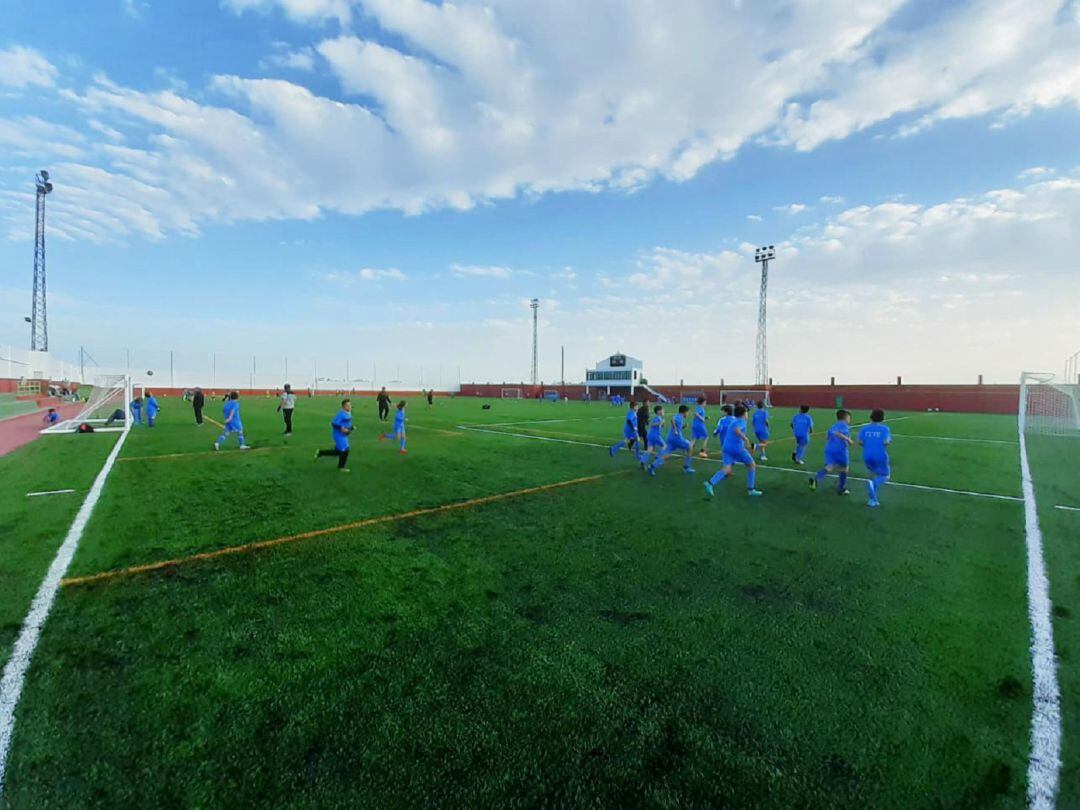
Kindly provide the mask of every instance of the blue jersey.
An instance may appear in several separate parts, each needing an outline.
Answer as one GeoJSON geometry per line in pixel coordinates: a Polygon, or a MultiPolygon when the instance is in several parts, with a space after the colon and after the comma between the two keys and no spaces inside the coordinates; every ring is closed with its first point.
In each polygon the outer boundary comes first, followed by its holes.
{"type": "Polygon", "coordinates": [[[672,424],[668,434],[668,438],[669,440],[676,436],[681,438],[685,421],[683,414],[679,413],[676,413],[672,420],[672,424]]]}
{"type": "Polygon", "coordinates": [[[149,413],[152,415],[156,413],[159,409],[158,403],[155,397],[151,396],[146,399],[145,403],[148,414],[149,413]]]}
{"type": "Polygon", "coordinates": [[[888,458],[887,446],[891,441],[891,431],[887,425],[880,423],[873,423],[862,428],[859,434],[859,441],[863,444],[863,458],[883,460],[888,458]]]}
{"type": "Polygon", "coordinates": [[[638,417],[635,409],[631,408],[627,412],[624,426],[625,430],[636,435],[638,423],[638,417]]]}
{"type": "Polygon", "coordinates": [[[839,435],[850,436],[850,427],[848,423],[841,421],[837,421],[828,431],[825,452],[837,455],[846,455],[848,452],[848,443],[842,439],[837,437],[839,435]]]}
{"type": "Polygon", "coordinates": [[[647,435],[647,441],[650,445],[663,444],[662,434],[663,417],[659,415],[654,415],[650,421],[650,428],[647,435]]]}
{"type": "Polygon", "coordinates": [[[223,406],[223,417],[227,425],[233,423],[238,423],[240,419],[240,405],[238,400],[228,399],[223,406]]]}
{"type": "Polygon", "coordinates": [[[811,416],[807,413],[800,412],[793,417],[791,425],[795,436],[803,438],[808,437],[812,431],[813,427],[813,421],[811,416]]]}
{"type": "Polygon", "coordinates": [[[694,420],[700,423],[701,427],[705,427],[707,420],[706,408],[702,405],[698,405],[695,409],[694,416],[694,420]]]}
{"type": "Polygon", "coordinates": [[[745,418],[730,417],[731,420],[723,438],[722,450],[725,452],[737,452],[745,449],[744,439],[736,431],[738,428],[745,435],[747,428],[747,422],[745,418]]]}
{"type": "Polygon", "coordinates": [[[764,408],[755,410],[752,417],[753,425],[755,433],[768,432],[768,411],[764,408]]]}
{"type": "Polygon", "coordinates": [[[405,411],[403,408],[396,411],[394,423],[394,431],[397,432],[405,429],[406,416],[405,415],[405,411]]]}
{"type": "Polygon", "coordinates": [[[351,413],[342,409],[335,416],[331,422],[333,436],[335,437],[347,435],[350,431],[352,427],[352,418],[351,413]]]}
{"type": "Polygon", "coordinates": [[[735,418],[734,416],[725,414],[717,423],[716,432],[722,442],[730,427],[735,418]]]}

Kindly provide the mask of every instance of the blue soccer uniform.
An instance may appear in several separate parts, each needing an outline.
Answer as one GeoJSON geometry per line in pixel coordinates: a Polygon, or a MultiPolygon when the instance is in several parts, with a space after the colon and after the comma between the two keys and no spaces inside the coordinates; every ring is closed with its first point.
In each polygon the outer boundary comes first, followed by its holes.
{"type": "Polygon", "coordinates": [[[224,424],[224,430],[220,437],[214,442],[213,447],[216,451],[226,441],[229,435],[235,433],[238,438],[240,449],[249,449],[245,440],[240,413],[240,404],[238,399],[229,398],[225,402],[222,409],[224,424]]]}
{"type": "Polygon", "coordinates": [[[351,412],[342,407],[331,421],[332,440],[334,445],[333,450],[320,450],[316,452],[315,459],[330,456],[338,458],[338,469],[347,471],[346,466],[350,450],[350,443],[349,436],[353,429],[351,412]]]}
{"type": "Polygon", "coordinates": [[[742,417],[724,417],[731,420],[722,432],[722,457],[723,467],[703,485],[710,496],[714,495],[714,486],[732,475],[734,464],[741,464],[747,467],[747,494],[756,495],[762,494],[756,487],[756,468],[753,457],[746,447],[747,420],[742,417]]]}
{"type": "Polygon", "coordinates": [[[160,410],[158,402],[152,394],[145,399],[145,409],[147,420],[148,427],[154,427],[157,414],[160,410]]]}
{"type": "Polygon", "coordinates": [[[756,443],[753,447],[755,450],[760,447],[760,459],[764,461],[768,460],[765,454],[765,446],[770,439],[770,435],[768,412],[766,408],[759,408],[753,411],[752,420],[753,428],[756,439],[756,443]]]}
{"type": "Polygon", "coordinates": [[[869,505],[877,506],[880,489],[888,480],[891,474],[889,457],[887,448],[891,441],[891,429],[886,425],[879,422],[864,426],[860,431],[858,439],[863,448],[863,457],[864,463],[873,478],[867,484],[869,500],[869,505]]]}
{"type": "MultiPolygon", "coordinates": [[[[638,440],[638,417],[636,408],[631,403],[625,416],[622,433],[623,440],[613,445],[609,449],[609,455],[613,456],[624,447],[628,449],[633,449],[638,440]]],[[[641,452],[639,451],[635,454],[639,461],[641,460],[641,452]]]]}
{"type": "Polygon", "coordinates": [[[802,464],[805,455],[806,449],[810,442],[810,436],[813,430],[813,420],[809,413],[803,413],[799,412],[793,418],[791,424],[796,444],[796,448],[793,454],[793,460],[798,464],[802,464]]]}
{"type": "Polygon", "coordinates": [[[810,478],[810,485],[812,489],[816,489],[818,483],[823,480],[830,471],[837,470],[839,476],[838,493],[844,495],[848,494],[846,486],[849,464],[849,441],[844,440],[850,438],[850,426],[845,420],[839,420],[827,430],[824,454],[825,466],[810,478]]]}
{"type": "Polygon", "coordinates": [[[692,444],[682,435],[685,425],[685,418],[683,413],[676,413],[672,420],[663,451],[649,466],[650,475],[655,475],[655,470],[662,465],[668,456],[681,451],[686,453],[684,465],[684,472],[690,473],[694,472],[691,466],[690,448],[692,444]]]}
{"type": "Polygon", "coordinates": [[[398,441],[399,445],[399,453],[403,454],[407,452],[406,439],[406,416],[404,407],[399,407],[395,414],[393,430],[392,432],[380,435],[379,439],[394,439],[398,441]]]}
{"type": "Polygon", "coordinates": [[[703,440],[707,440],[709,436],[707,425],[707,414],[705,406],[698,404],[695,409],[691,426],[691,437],[694,441],[703,440]]]}

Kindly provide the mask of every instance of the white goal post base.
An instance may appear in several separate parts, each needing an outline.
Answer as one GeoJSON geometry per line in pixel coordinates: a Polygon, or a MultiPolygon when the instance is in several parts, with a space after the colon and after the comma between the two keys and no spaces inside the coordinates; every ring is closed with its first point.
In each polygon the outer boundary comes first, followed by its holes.
{"type": "Polygon", "coordinates": [[[501,399],[523,399],[523,392],[521,388],[503,388],[501,391],[501,399]]]}
{"type": "Polygon", "coordinates": [[[132,420],[131,407],[134,391],[131,377],[127,375],[107,375],[95,379],[93,392],[81,411],[73,418],[60,421],[43,429],[39,432],[45,435],[68,434],[76,432],[81,424],[86,424],[92,427],[95,432],[123,432],[130,429],[132,420]],[[114,417],[117,412],[122,412],[122,418],[114,417]]]}

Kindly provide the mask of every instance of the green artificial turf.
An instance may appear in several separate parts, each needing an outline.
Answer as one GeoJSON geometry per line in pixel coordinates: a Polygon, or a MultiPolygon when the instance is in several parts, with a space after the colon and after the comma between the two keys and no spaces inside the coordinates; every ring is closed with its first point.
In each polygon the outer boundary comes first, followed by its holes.
{"type": "MultiPolygon", "coordinates": [[[[806,470],[793,472],[788,409],[773,411],[775,441],[758,479],[764,498],[746,498],[742,470],[707,500],[701,483],[717,464],[699,459],[692,477],[673,459],[650,480],[625,451],[612,460],[604,448],[620,437],[622,410],[600,404],[495,401],[488,412],[473,398],[410,404],[409,455],[379,441],[374,400],[358,400],[350,475],[311,455],[328,442],[332,400],[300,400],[289,441],[269,399],[242,403],[250,452],[209,450],[218,428],[193,425],[186,404],[166,399],[158,427],[131,433],[68,574],[81,576],[600,474],[597,480],[331,534],[265,549],[62,589],[42,636],[19,711],[3,804],[10,806],[638,806],[1022,807],[1031,709],[1024,531],[1014,418],[979,415],[894,414],[893,468],[895,481],[1006,496],[1000,499],[889,485],[880,510],[869,510],[860,480],[840,499],[830,481],[810,493],[806,473],[818,462],[830,414],[821,410],[806,470]],[[459,425],[492,425],[486,434],[459,425]]],[[[1048,439],[1031,446],[1047,539],[1062,670],[1067,755],[1077,737],[1074,609],[1079,610],[1076,551],[1068,543],[1080,514],[1051,509],[1050,502],[1080,505],[1074,462],[1048,439]],[[1042,484],[1051,469],[1070,483],[1042,484]]],[[[0,603],[8,645],[79,501],[27,505],[8,493],[0,497],[1,544],[38,550],[13,567],[0,560],[0,603]],[[38,524],[17,510],[45,512],[38,524]]],[[[43,481],[91,481],[113,439],[99,436],[49,438],[0,460],[1,469],[43,481]]],[[[1080,799],[1076,771],[1066,755],[1061,806],[1080,799]]]]}

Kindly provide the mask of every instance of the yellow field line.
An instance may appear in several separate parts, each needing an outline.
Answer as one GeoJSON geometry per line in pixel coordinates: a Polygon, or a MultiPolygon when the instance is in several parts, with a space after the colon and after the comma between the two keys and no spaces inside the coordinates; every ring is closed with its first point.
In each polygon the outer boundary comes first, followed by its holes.
{"type": "Polygon", "coordinates": [[[269,447],[254,448],[243,453],[234,452],[204,451],[143,456],[131,456],[118,459],[118,462],[147,461],[205,456],[236,457],[253,453],[277,450],[288,450],[292,448],[285,446],[269,447]]]}
{"type": "Polygon", "coordinates": [[[469,508],[518,497],[590,482],[627,472],[623,470],[618,472],[593,475],[497,494],[439,506],[412,510],[407,512],[365,519],[337,526],[290,535],[268,540],[239,545],[162,561],[106,571],[91,575],[63,579],[60,584],[65,587],[87,584],[155,571],[192,562],[209,560],[261,550],[281,545],[402,520],[469,508]]]}
{"type": "Polygon", "coordinates": [[[437,433],[442,435],[459,437],[465,434],[461,432],[442,429],[421,425],[407,424],[407,431],[418,429],[437,433]]]}
{"type": "Polygon", "coordinates": [[[223,429],[224,429],[225,425],[221,423],[211,417],[204,415],[203,417],[205,421],[207,421],[223,429]]]}

